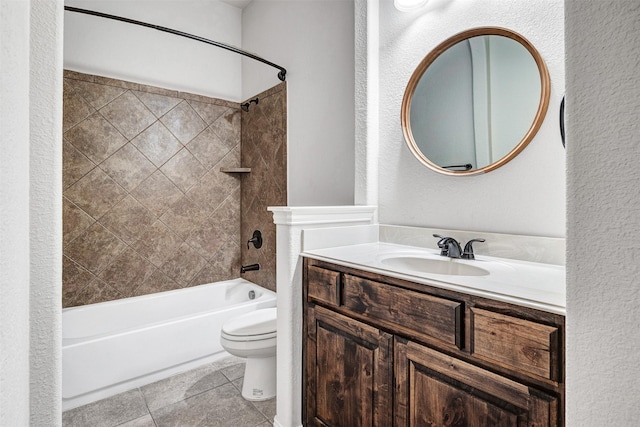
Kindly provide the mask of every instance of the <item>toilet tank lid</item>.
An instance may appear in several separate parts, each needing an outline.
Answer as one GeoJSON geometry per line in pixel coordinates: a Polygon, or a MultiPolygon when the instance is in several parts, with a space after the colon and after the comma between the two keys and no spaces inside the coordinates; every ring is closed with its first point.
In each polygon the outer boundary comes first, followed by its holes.
{"type": "Polygon", "coordinates": [[[276,332],[276,308],[267,308],[252,311],[233,318],[224,323],[221,330],[226,334],[238,336],[253,335],[267,334],[276,332]]]}

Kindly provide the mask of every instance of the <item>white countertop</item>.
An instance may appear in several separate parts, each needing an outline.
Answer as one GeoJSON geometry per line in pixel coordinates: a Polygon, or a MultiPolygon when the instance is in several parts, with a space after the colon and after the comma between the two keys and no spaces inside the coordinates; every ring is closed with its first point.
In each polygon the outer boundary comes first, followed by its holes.
{"type": "Polygon", "coordinates": [[[477,255],[475,260],[448,259],[439,255],[439,251],[431,249],[388,243],[376,242],[302,251],[302,256],[333,263],[344,266],[433,286],[542,310],[562,315],[566,314],[566,299],[565,270],[564,266],[477,255]],[[434,258],[448,260],[453,263],[462,263],[482,268],[490,272],[487,276],[465,276],[445,275],[408,270],[401,270],[390,267],[381,261],[389,256],[410,256],[434,258]]]}

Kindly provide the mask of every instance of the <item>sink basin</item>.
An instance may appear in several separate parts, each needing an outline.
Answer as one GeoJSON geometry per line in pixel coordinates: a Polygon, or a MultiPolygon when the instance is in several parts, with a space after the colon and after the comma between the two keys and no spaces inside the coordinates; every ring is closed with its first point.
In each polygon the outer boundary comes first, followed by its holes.
{"type": "Polygon", "coordinates": [[[380,260],[381,263],[389,267],[400,270],[408,270],[422,273],[444,275],[467,276],[484,276],[490,274],[488,270],[452,259],[439,259],[416,256],[408,256],[391,256],[380,260]]]}

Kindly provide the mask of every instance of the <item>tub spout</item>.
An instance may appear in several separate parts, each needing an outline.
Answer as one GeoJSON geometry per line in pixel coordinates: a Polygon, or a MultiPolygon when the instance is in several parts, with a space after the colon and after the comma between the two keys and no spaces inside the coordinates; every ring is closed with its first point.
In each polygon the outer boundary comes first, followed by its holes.
{"type": "Polygon", "coordinates": [[[255,271],[260,269],[260,265],[258,264],[250,264],[252,265],[242,266],[241,269],[241,274],[242,274],[248,271],[255,271]]]}

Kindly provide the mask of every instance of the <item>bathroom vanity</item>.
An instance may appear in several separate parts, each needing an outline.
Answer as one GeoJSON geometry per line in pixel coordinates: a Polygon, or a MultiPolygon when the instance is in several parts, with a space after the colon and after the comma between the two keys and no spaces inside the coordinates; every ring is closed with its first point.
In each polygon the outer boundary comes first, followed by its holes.
{"type": "MultiPolygon", "coordinates": [[[[303,330],[303,421],[306,426],[537,426],[564,426],[564,351],[565,321],[562,304],[554,305],[564,294],[553,296],[553,287],[563,281],[563,268],[532,263],[504,262],[486,260],[463,262],[425,251],[423,257],[413,254],[415,272],[386,261],[380,253],[399,250],[391,245],[377,244],[304,253],[303,274],[304,321],[303,330]],[[418,272],[421,264],[436,274],[418,272]],[[448,263],[458,270],[441,271],[448,263]],[[469,270],[459,269],[460,265],[471,266],[469,270]]],[[[406,254],[392,259],[410,260],[406,254]]]]}

